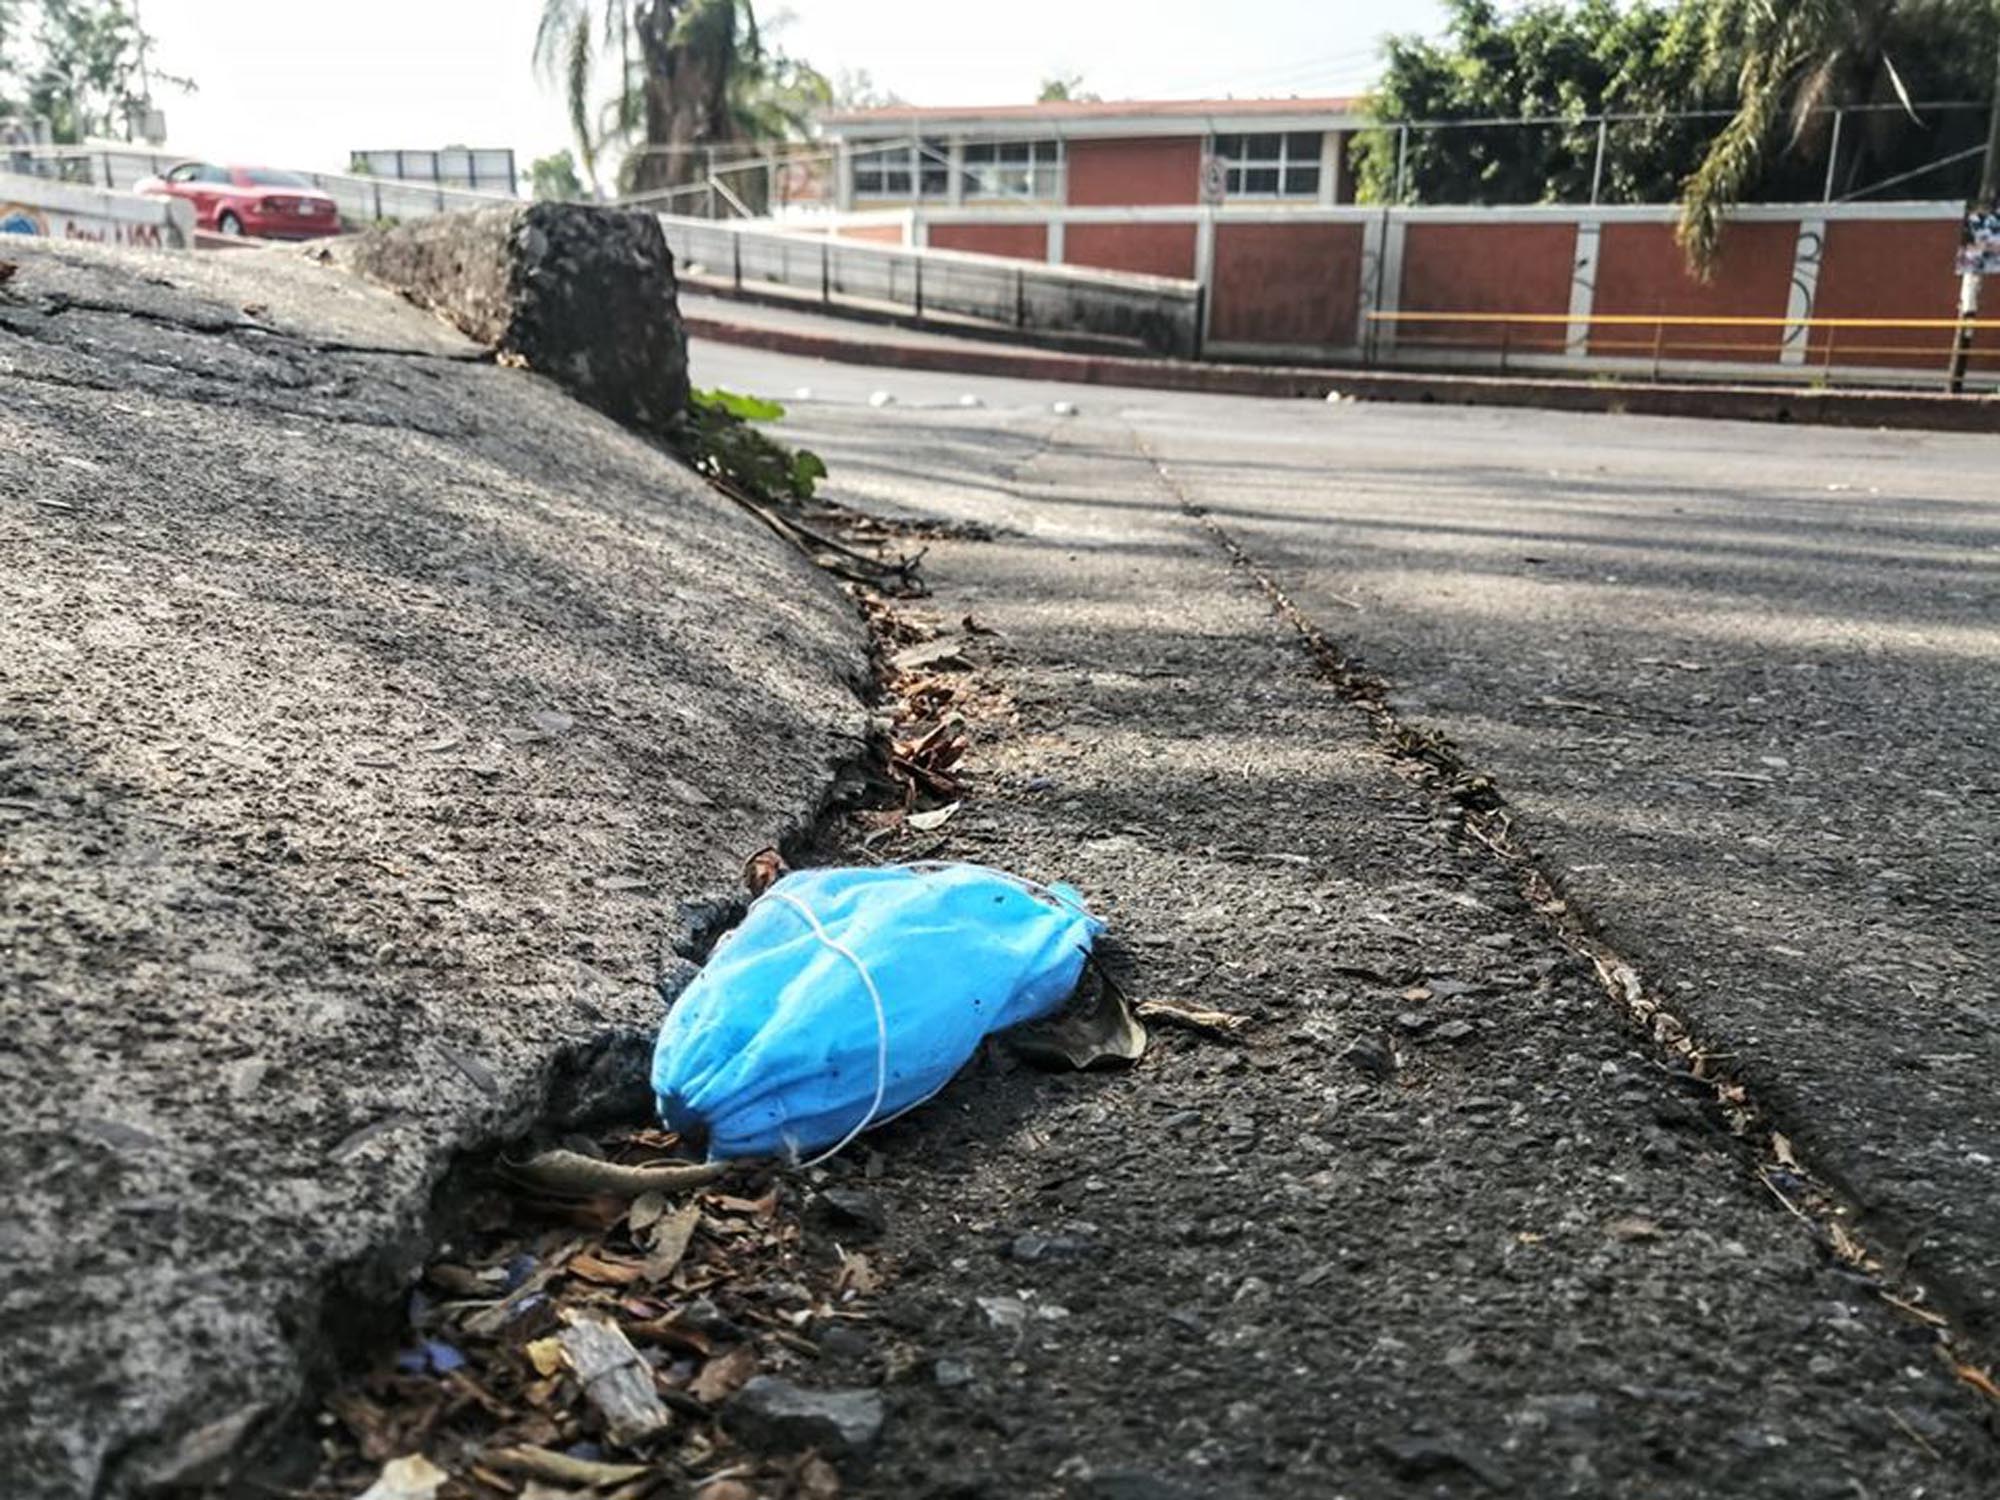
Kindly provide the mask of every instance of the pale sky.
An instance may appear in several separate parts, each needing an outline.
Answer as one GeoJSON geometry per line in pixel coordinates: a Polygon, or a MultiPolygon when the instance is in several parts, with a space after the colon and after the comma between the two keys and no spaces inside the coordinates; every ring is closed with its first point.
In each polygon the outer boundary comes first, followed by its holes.
{"type": "MultiPolygon", "coordinates": [[[[200,92],[185,97],[160,90],[173,149],[240,162],[338,171],[359,148],[514,147],[521,163],[570,143],[559,96],[533,76],[530,59],[540,0],[139,0],[160,67],[195,78],[200,92]]],[[[783,47],[829,74],[866,68],[877,86],[918,103],[969,104],[1026,102],[1045,75],[1075,72],[1105,98],[1320,94],[1359,91],[1370,79],[1376,40],[1387,31],[1435,29],[1441,17],[1434,0],[1021,0],[976,5],[960,0],[773,0],[759,10],[766,25],[789,12],[777,35],[783,47]]]]}

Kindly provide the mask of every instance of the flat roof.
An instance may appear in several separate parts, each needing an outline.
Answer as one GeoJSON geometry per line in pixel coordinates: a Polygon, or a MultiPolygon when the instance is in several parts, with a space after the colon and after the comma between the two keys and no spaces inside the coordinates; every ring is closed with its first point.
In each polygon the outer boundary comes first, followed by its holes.
{"type": "Polygon", "coordinates": [[[978,134],[1043,130],[1056,134],[1186,134],[1192,126],[1205,130],[1242,123],[1280,129],[1321,127],[1330,119],[1361,121],[1364,99],[1345,97],[1071,101],[982,106],[933,106],[899,105],[823,112],[819,120],[827,135],[870,135],[912,127],[978,134]]]}

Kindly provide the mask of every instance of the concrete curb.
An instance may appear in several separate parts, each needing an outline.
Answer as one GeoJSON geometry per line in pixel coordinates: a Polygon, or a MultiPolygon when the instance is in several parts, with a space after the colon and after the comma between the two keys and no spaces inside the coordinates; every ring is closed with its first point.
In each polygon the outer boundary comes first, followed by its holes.
{"type": "Polygon", "coordinates": [[[2000,433],[2000,396],[1968,396],[1880,390],[1805,390],[1741,385],[1651,384],[1303,367],[1227,365],[1039,350],[920,345],[690,316],[683,319],[689,336],[779,352],[882,367],[1053,381],[1282,398],[1323,398],[1333,392],[1363,400],[1496,406],[1822,425],[2000,433]]]}

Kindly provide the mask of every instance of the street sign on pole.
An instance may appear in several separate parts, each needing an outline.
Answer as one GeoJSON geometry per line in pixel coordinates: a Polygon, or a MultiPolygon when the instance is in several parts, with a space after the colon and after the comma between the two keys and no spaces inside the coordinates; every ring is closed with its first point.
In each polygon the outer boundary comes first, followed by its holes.
{"type": "Polygon", "coordinates": [[[2000,276],[2000,207],[1983,211],[1973,211],[1967,215],[1956,268],[1961,276],[2000,276]]]}
{"type": "Polygon", "coordinates": [[[2000,265],[1981,266],[1986,257],[1977,248],[1980,223],[1990,223],[2000,208],[2000,55],[1996,55],[1996,80],[1989,115],[1989,133],[1978,192],[1968,205],[1965,242],[1959,262],[1960,288],[1957,328],[1947,375],[1947,388],[1953,395],[1963,391],[1970,360],[1974,333],[1972,324],[1977,315],[1984,275],[2000,272],[2000,265]]]}
{"type": "Polygon", "coordinates": [[[1202,158],[1201,181],[1201,201],[1207,204],[1219,204],[1224,201],[1226,194],[1227,173],[1224,161],[1215,155],[1207,155],[1202,158]]]}

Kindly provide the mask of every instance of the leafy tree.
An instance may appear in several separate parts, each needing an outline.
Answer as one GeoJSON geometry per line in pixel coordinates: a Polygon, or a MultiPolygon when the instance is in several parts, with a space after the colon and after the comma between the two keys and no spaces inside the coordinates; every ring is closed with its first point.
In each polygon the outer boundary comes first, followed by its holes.
{"type": "MultiPolygon", "coordinates": [[[[108,136],[123,130],[135,111],[149,103],[144,54],[151,41],[122,0],[41,0],[26,100],[31,113],[47,117],[55,141],[72,144],[91,136],[108,136]]],[[[193,89],[191,81],[151,69],[150,80],[184,91],[193,89]]]]}
{"type": "Polygon", "coordinates": [[[0,118],[13,112],[19,65],[15,50],[18,39],[17,27],[19,6],[16,0],[0,0],[0,118]]]}
{"type": "Polygon", "coordinates": [[[580,162],[594,187],[602,150],[614,146],[626,148],[619,185],[632,193],[684,186],[696,181],[705,169],[703,148],[727,150],[782,140],[803,132],[809,114],[832,99],[832,87],[814,69],[767,47],[749,0],[545,0],[534,51],[544,78],[561,81],[580,162]],[[600,54],[616,51],[618,91],[593,117],[590,96],[600,54]]]}
{"type": "Polygon", "coordinates": [[[1404,35],[1387,40],[1384,74],[1371,103],[1374,117],[1383,123],[1551,117],[1557,124],[1469,126],[1401,132],[1391,128],[1367,132],[1356,142],[1357,185],[1363,201],[1387,201],[1395,195],[1400,158],[1405,202],[1529,203],[1587,200],[1596,163],[1598,131],[1590,116],[1608,112],[1653,115],[1652,120],[1621,122],[1608,133],[1602,197],[1627,201],[1671,201],[1699,150],[1704,124],[1658,118],[1659,112],[1701,109],[1700,58],[1682,31],[1676,6],[1645,0],[1623,5],[1606,0],[1569,4],[1540,0],[1503,12],[1490,0],[1448,0],[1449,20],[1441,40],[1404,35]]]}
{"type": "Polygon", "coordinates": [[[1689,5],[1705,79],[1732,85],[1734,113],[1712,141],[1687,182],[1679,236],[1692,264],[1705,272],[1714,264],[1729,209],[1760,184],[1785,156],[1826,155],[1827,107],[1845,104],[1896,105],[1860,116],[1850,151],[1844,152],[1848,183],[1917,168],[1979,141],[1983,122],[1969,112],[1929,119],[1917,106],[1920,100],[1993,99],[1993,61],[2000,38],[2000,11],[1988,0],[1797,0],[1781,5],[1765,0],[1703,0],[1689,5]]]}
{"type": "Polygon", "coordinates": [[[578,173],[573,153],[567,148],[555,153],[535,159],[529,167],[532,196],[539,201],[578,201],[588,196],[578,173]]]}
{"type": "Polygon", "coordinates": [[[836,75],[832,87],[832,102],[834,107],[843,110],[885,108],[904,105],[908,102],[892,90],[878,88],[869,71],[865,69],[843,69],[836,75]]]}
{"type": "Polygon", "coordinates": [[[1044,79],[1039,85],[1036,102],[1099,102],[1100,96],[1083,88],[1083,75],[1076,73],[1053,75],[1044,79]]]}
{"type": "MultiPolygon", "coordinates": [[[[1923,111],[1917,103],[1990,98],[1997,17],[1993,0],[1540,0],[1504,8],[1490,0],[1447,0],[1448,22],[1442,38],[1391,37],[1372,111],[1379,126],[1356,141],[1357,184],[1363,201],[1387,201],[1397,193],[1399,156],[1404,201],[1474,203],[1587,201],[1597,162],[1597,114],[1630,115],[1607,126],[1600,197],[1615,202],[1684,202],[1682,239],[1696,270],[1711,268],[1729,207],[1745,199],[1805,201],[1822,195],[1832,143],[1830,105],[1892,105],[1845,119],[1835,191],[1858,191],[1901,172],[1916,171],[1978,141],[1983,122],[1975,111],[1923,111]],[[1552,117],[1555,124],[1418,128],[1415,122],[1519,118],[1552,117]]],[[[1957,182],[1933,173],[1921,180],[1933,192],[1957,182]]]]}

